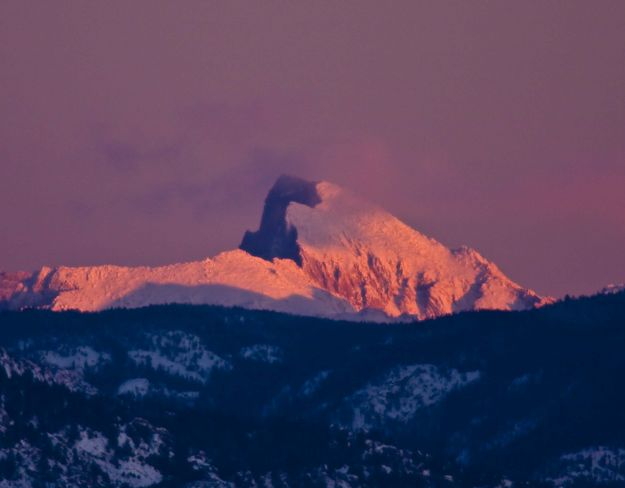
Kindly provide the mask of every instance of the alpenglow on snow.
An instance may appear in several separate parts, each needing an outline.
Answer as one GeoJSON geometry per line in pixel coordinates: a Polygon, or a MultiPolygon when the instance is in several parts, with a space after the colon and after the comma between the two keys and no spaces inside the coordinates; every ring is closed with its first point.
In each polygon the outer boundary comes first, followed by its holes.
{"type": "Polygon", "coordinates": [[[382,209],[362,200],[345,189],[328,182],[312,182],[289,176],[280,176],[266,198],[259,230],[246,232],[239,249],[224,252],[201,261],[154,267],[125,267],[109,265],[78,267],[44,267],[34,272],[0,273],[0,308],[18,309],[31,307],[64,310],[96,311],[111,308],[132,308],[166,303],[208,304],[270,310],[302,315],[363,320],[389,320],[397,318],[425,319],[462,311],[483,309],[522,310],[542,305],[550,300],[511,281],[492,263],[469,247],[451,249],[413,229],[382,209]]]}

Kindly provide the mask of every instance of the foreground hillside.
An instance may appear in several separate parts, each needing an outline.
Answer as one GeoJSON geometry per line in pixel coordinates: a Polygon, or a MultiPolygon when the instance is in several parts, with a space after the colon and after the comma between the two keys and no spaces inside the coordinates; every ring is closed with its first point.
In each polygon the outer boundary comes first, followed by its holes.
{"type": "Polygon", "coordinates": [[[36,310],[0,313],[0,487],[159,486],[181,487],[420,486],[625,486],[625,417],[623,413],[625,365],[625,292],[564,302],[527,312],[471,312],[415,324],[358,324],[263,312],[204,306],[163,306],[87,314],[36,310]]]}

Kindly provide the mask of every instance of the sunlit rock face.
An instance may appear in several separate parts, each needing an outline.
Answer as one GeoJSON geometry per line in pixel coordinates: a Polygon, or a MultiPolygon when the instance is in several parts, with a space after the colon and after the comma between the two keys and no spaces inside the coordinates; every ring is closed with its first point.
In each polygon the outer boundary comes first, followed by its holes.
{"type": "Polygon", "coordinates": [[[168,303],[211,304],[273,310],[297,314],[363,320],[378,320],[400,318],[428,318],[466,310],[488,309],[523,310],[545,303],[545,299],[511,281],[495,265],[467,246],[452,250],[413,229],[383,210],[330,183],[314,182],[283,175],[274,184],[266,199],[259,230],[246,232],[238,250],[228,251],[202,261],[155,267],[129,267],[111,266],[43,268],[33,273],[0,274],[0,307],[17,309],[28,307],[50,308],[54,310],[98,310],[117,307],[129,308],[168,303]]]}

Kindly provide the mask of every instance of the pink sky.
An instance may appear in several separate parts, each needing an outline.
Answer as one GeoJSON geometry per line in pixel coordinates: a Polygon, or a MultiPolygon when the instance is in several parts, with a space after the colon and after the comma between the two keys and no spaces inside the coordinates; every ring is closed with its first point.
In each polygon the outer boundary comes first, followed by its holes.
{"type": "Polygon", "coordinates": [[[256,228],[266,191],[281,172],[341,183],[380,204],[412,226],[450,246],[471,245],[496,262],[512,279],[545,294],[588,293],[625,276],[625,1],[562,2],[333,2],[162,2],[37,2],[3,1],[0,10],[0,270],[34,269],[44,264],[157,264],[199,259],[238,245],[245,229],[256,228]]]}

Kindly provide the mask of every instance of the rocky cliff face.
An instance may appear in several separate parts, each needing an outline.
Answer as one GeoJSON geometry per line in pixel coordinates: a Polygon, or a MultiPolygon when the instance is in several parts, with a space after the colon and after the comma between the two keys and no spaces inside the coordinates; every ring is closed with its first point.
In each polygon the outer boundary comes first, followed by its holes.
{"type": "Polygon", "coordinates": [[[302,262],[299,246],[297,241],[298,237],[296,228],[288,223],[286,217],[288,207],[292,204],[301,204],[312,207],[322,202],[315,183],[289,176],[283,175],[276,182],[270,191],[265,201],[263,212],[259,229],[255,232],[247,231],[244,235],[240,248],[253,255],[269,260],[276,258],[291,259],[301,266],[302,262]]]}
{"type": "Polygon", "coordinates": [[[88,310],[122,307],[130,308],[163,303],[211,304],[273,310],[297,314],[340,318],[373,319],[404,317],[429,318],[465,310],[486,309],[521,310],[542,304],[544,299],[508,279],[498,268],[475,251],[467,247],[451,250],[411,228],[388,213],[327,182],[313,182],[285,176],[279,178],[266,199],[259,229],[254,232],[246,232],[239,250],[225,252],[203,261],[156,267],[127,267],[111,266],[43,268],[33,273],[0,274],[0,307],[16,309],[29,307],[88,310]]]}

